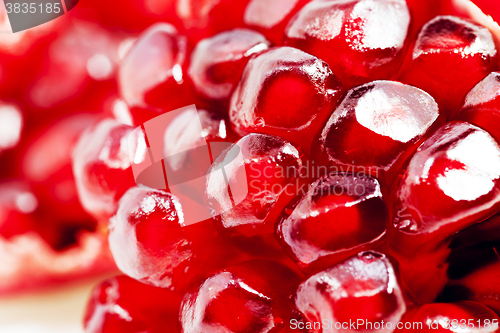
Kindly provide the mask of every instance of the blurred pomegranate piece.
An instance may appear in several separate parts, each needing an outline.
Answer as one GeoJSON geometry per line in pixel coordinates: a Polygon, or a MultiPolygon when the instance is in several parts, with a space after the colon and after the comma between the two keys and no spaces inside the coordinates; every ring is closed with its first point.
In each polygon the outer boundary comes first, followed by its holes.
{"type": "Polygon", "coordinates": [[[200,273],[217,269],[245,260],[241,253],[220,238],[210,220],[203,221],[189,225],[185,223],[183,210],[179,202],[178,198],[167,192],[156,190],[133,187],[121,198],[117,214],[110,220],[109,235],[110,247],[117,265],[123,273],[144,283],[172,290],[182,290],[192,277],[200,273]]]}
{"type": "Polygon", "coordinates": [[[88,302],[84,320],[84,328],[86,333],[128,333],[145,332],[149,333],[180,332],[178,328],[178,313],[181,300],[181,296],[168,290],[145,285],[126,276],[118,276],[104,281],[95,287],[88,302]]]}
{"type": "Polygon", "coordinates": [[[0,184],[0,236],[5,239],[9,239],[17,235],[20,235],[35,230],[36,226],[36,219],[33,213],[38,209],[38,202],[37,198],[25,182],[19,182],[11,181],[9,182],[4,182],[0,184]]]}
{"type": "Polygon", "coordinates": [[[110,119],[105,119],[83,133],[80,137],[74,149],[72,157],[72,163],[78,194],[83,208],[90,214],[99,221],[105,221],[116,212],[118,201],[125,191],[135,185],[129,154],[129,136],[133,128],[110,119]]]}
{"type": "Polygon", "coordinates": [[[40,203],[40,208],[50,214],[54,220],[59,220],[61,224],[78,225],[89,228],[94,228],[95,223],[83,209],[79,201],[71,164],[71,152],[80,134],[96,121],[96,117],[88,114],[79,114],[63,118],[46,127],[39,135],[32,140],[24,154],[22,165],[24,176],[29,180],[40,203]]]}
{"type": "Polygon", "coordinates": [[[311,0],[276,0],[271,2],[264,0],[250,0],[245,9],[243,18],[245,25],[249,26],[265,35],[274,45],[282,45],[286,26],[295,13],[311,0]]]}
{"type": "Polygon", "coordinates": [[[410,14],[405,0],[350,0],[346,1],[324,0],[314,0],[305,5],[291,20],[286,29],[285,44],[298,48],[316,56],[327,62],[330,67],[344,85],[350,87],[378,79],[390,79],[398,70],[403,59],[403,51],[410,21],[410,14]]]}
{"type": "Polygon", "coordinates": [[[19,142],[21,138],[22,131],[24,126],[25,118],[20,109],[16,104],[0,102],[0,155],[4,151],[15,147],[19,142]]]}
{"type": "Polygon", "coordinates": [[[283,247],[302,269],[309,271],[323,269],[371,247],[385,234],[385,229],[389,218],[378,181],[364,175],[340,174],[332,174],[321,178],[310,185],[308,191],[296,204],[291,214],[277,224],[277,237],[283,247]]]}
{"type": "MultiPolygon", "coordinates": [[[[356,322],[360,319],[373,324],[384,322],[387,326],[390,322],[394,328],[406,310],[406,306],[391,263],[384,255],[377,252],[361,252],[361,253],[345,261],[320,272],[310,277],[300,284],[293,296],[293,303],[297,310],[301,312],[305,320],[305,327],[313,332],[332,332],[337,331],[333,325],[337,322],[343,323],[356,322]],[[326,322],[329,328],[321,331],[321,325],[326,322]]],[[[367,330],[367,332],[376,332],[377,330],[367,330]]]]}
{"type": "Polygon", "coordinates": [[[241,80],[232,96],[229,111],[230,119],[237,132],[243,135],[252,132],[258,132],[281,136],[291,142],[298,144],[308,151],[314,137],[323,125],[341,94],[341,85],[326,63],[315,57],[296,49],[288,47],[280,47],[271,49],[250,60],[245,69],[241,80]]]}
{"type": "Polygon", "coordinates": [[[404,323],[408,328],[402,330],[398,329],[395,331],[416,332],[437,332],[441,333],[462,331],[473,332],[498,332],[499,317],[489,308],[476,302],[464,301],[466,302],[448,303],[441,303],[425,304],[406,314],[403,318],[404,323]]]}
{"type": "Polygon", "coordinates": [[[403,67],[399,79],[403,82],[419,87],[432,95],[449,118],[453,117],[468,91],[492,71],[497,69],[497,51],[491,33],[485,28],[460,18],[452,16],[438,16],[425,24],[419,34],[412,53],[412,61],[403,67]]]}
{"type": "Polygon", "coordinates": [[[233,144],[239,137],[227,126],[228,121],[216,113],[205,110],[198,110],[187,108],[171,120],[166,129],[163,136],[163,168],[166,173],[169,190],[178,197],[181,204],[185,209],[184,214],[185,222],[189,224],[212,218],[204,203],[205,191],[205,178],[213,159],[222,151],[233,144]]]}
{"type": "Polygon", "coordinates": [[[402,277],[417,296],[417,301],[424,302],[433,300],[446,282],[445,268],[445,260],[449,252],[447,248],[451,235],[475,223],[482,221],[497,211],[500,203],[500,147],[489,134],[479,128],[464,122],[452,122],[443,126],[420,146],[417,152],[412,158],[393,194],[394,215],[392,224],[389,229],[387,242],[393,254],[397,258],[401,266],[402,277]]]}
{"type": "Polygon", "coordinates": [[[196,42],[202,39],[216,34],[221,32],[239,27],[243,27],[243,13],[248,0],[176,0],[175,7],[177,15],[180,19],[189,38],[192,42],[196,42]]]}
{"type": "Polygon", "coordinates": [[[284,208],[305,186],[308,181],[307,177],[300,174],[305,166],[303,156],[295,147],[285,140],[279,137],[256,133],[247,135],[241,139],[231,148],[222,153],[215,161],[211,168],[207,181],[206,197],[208,206],[213,212],[215,226],[222,235],[229,237],[249,238],[273,233],[276,220],[284,208]]]}
{"type": "Polygon", "coordinates": [[[355,170],[368,173],[390,184],[401,168],[406,159],[410,156],[434,124],[440,123],[438,106],[432,97],[418,88],[391,81],[375,81],[352,89],[333,113],[319,136],[319,145],[314,145],[312,156],[321,163],[329,163],[343,171],[355,170]]]}
{"type": "Polygon", "coordinates": [[[47,116],[56,117],[77,110],[84,110],[88,112],[97,109],[105,96],[115,91],[116,87],[114,77],[120,59],[119,52],[120,46],[124,39],[121,35],[113,33],[104,29],[96,23],[88,21],[73,20],[69,26],[60,33],[57,37],[46,49],[42,56],[41,61],[43,65],[36,73],[34,78],[28,81],[29,85],[25,91],[24,99],[29,101],[29,114],[31,118],[45,120],[47,116]]]}
{"type": "Polygon", "coordinates": [[[135,124],[139,125],[159,114],[188,105],[193,104],[192,90],[186,81],[185,72],[185,66],[187,42],[185,37],[179,34],[175,27],[166,23],[158,23],[145,30],[127,53],[120,66],[118,76],[118,80],[121,96],[131,109],[135,124]]]}
{"type": "Polygon", "coordinates": [[[183,333],[213,332],[232,332],[237,333],[256,332],[280,332],[281,328],[289,323],[290,310],[286,301],[286,297],[290,289],[299,281],[297,275],[286,267],[274,262],[263,260],[255,260],[221,270],[210,275],[199,284],[195,286],[185,294],[179,315],[183,333]]]}
{"type": "Polygon", "coordinates": [[[240,80],[243,71],[250,57],[263,51],[268,49],[269,43],[263,35],[254,31],[246,29],[233,29],[202,40],[197,44],[192,53],[188,73],[197,92],[209,99],[226,103],[228,102],[235,87],[240,80]]]}
{"type": "Polygon", "coordinates": [[[500,122],[500,73],[494,71],[481,81],[466,95],[464,103],[455,118],[461,120],[466,121],[480,127],[488,132],[500,143],[500,129],[498,125],[500,122]]]}

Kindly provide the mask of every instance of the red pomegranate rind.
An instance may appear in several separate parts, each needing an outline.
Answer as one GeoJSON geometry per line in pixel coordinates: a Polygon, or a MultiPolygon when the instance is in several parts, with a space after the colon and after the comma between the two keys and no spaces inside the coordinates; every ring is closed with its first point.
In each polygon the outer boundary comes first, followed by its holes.
{"type": "Polygon", "coordinates": [[[241,139],[230,149],[220,155],[213,164],[207,180],[206,198],[208,207],[214,212],[214,223],[219,232],[226,237],[240,237],[247,238],[274,233],[274,225],[276,220],[286,206],[299,192],[309,180],[300,174],[304,165],[301,152],[283,138],[262,134],[249,134],[241,139]]]}
{"type": "Polygon", "coordinates": [[[184,214],[178,199],[171,194],[163,191],[133,187],[121,198],[117,214],[110,220],[109,237],[110,247],[117,265],[123,273],[144,283],[159,287],[182,291],[192,277],[203,272],[218,269],[238,262],[245,261],[246,257],[222,240],[209,220],[189,225],[184,225],[184,214]]]}
{"type": "Polygon", "coordinates": [[[296,49],[288,47],[281,47],[271,49],[250,60],[245,68],[242,78],[231,99],[229,113],[231,122],[237,132],[242,135],[252,132],[257,132],[281,136],[289,141],[301,146],[308,151],[314,137],[323,125],[341,94],[341,85],[326,63],[315,57],[296,49]]]}
{"type": "MultiPolygon", "coordinates": [[[[394,328],[406,310],[406,306],[392,266],[388,259],[382,254],[375,252],[362,252],[356,256],[320,272],[310,277],[300,284],[293,296],[293,303],[296,309],[301,312],[305,319],[306,328],[310,328],[313,332],[321,332],[321,324],[325,322],[332,326],[337,322],[345,322],[356,321],[361,318],[366,322],[377,323],[391,323],[394,328]]],[[[333,328],[327,331],[337,331],[333,328]]]]}
{"type": "Polygon", "coordinates": [[[84,132],[74,148],[72,158],[74,174],[80,202],[86,211],[99,221],[105,221],[115,213],[120,198],[126,190],[135,184],[130,162],[129,153],[128,137],[133,128],[110,119],[106,119],[84,132]]]}
{"type": "Polygon", "coordinates": [[[480,127],[488,132],[500,143],[500,127],[497,125],[500,124],[500,73],[494,71],[481,81],[466,95],[465,100],[460,111],[458,113],[455,118],[461,120],[466,121],[480,127]]]}
{"type": "Polygon", "coordinates": [[[290,309],[286,301],[287,295],[291,288],[299,281],[297,276],[287,268],[277,263],[264,260],[256,260],[237,265],[212,274],[185,294],[179,315],[182,327],[182,332],[187,333],[204,332],[208,333],[221,331],[238,333],[251,332],[279,332],[281,328],[289,323],[290,309]]]}
{"type": "Polygon", "coordinates": [[[453,16],[438,16],[427,23],[422,29],[412,51],[412,62],[405,65],[401,72],[400,81],[419,87],[432,95],[449,118],[453,117],[468,91],[492,71],[497,69],[498,65],[497,52],[491,33],[485,28],[469,21],[453,16]]]}
{"type": "MultiPolygon", "coordinates": [[[[497,261],[478,269],[459,280],[452,280],[446,287],[443,292],[443,296],[446,301],[469,300],[480,303],[492,309],[496,314],[500,316],[500,265],[497,258],[497,261]]],[[[492,251],[496,251],[498,257],[498,252],[495,247],[492,251]]]]}
{"type": "Polygon", "coordinates": [[[404,315],[402,325],[407,325],[405,329],[396,329],[396,332],[400,331],[411,332],[437,332],[441,333],[452,332],[456,332],[460,330],[484,332],[497,332],[499,318],[491,309],[479,303],[468,301],[463,302],[451,303],[441,303],[425,304],[404,315]]]}
{"type": "Polygon", "coordinates": [[[98,233],[80,232],[75,242],[72,246],[61,251],[56,251],[39,235],[34,231],[17,235],[7,240],[0,236],[0,295],[6,295],[38,289],[48,286],[56,286],[79,279],[115,272],[116,268],[108,248],[106,238],[98,233]]]}
{"type": "Polygon", "coordinates": [[[360,172],[365,172],[390,183],[399,171],[406,159],[410,156],[433,126],[437,127],[442,122],[439,116],[439,109],[433,98],[425,92],[417,88],[392,81],[375,81],[355,88],[349,91],[341,103],[333,113],[320,134],[319,145],[314,146],[312,156],[318,161],[340,167],[342,171],[350,171],[354,169],[360,172]]]}
{"type": "Polygon", "coordinates": [[[118,79],[119,86],[122,97],[131,109],[135,124],[139,125],[159,114],[181,107],[192,104],[193,98],[191,89],[185,73],[185,65],[187,41],[172,25],[164,23],[158,23],[145,30],[126,55],[119,68],[118,79]]]}
{"type": "Polygon", "coordinates": [[[290,215],[277,224],[277,237],[283,247],[302,269],[307,271],[323,269],[371,247],[385,234],[385,229],[389,218],[378,181],[374,179],[363,175],[359,176],[350,174],[337,174],[323,177],[311,184],[307,193],[298,201],[290,215]]]}
{"type": "Polygon", "coordinates": [[[283,45],[284,31],[290,19],[306,4],[312,0],[279,0],[270,2],[265,0],[250,0],[246,6],[243,18],[245,24],[262,33],[275,45],[283,45]]]}
{"type": "Polygon", "coordinates": [[[188,73],[197,92],[206,98],[217,101],[228,103],[231,94],[238,83],[245,67],[250,57],[267,49],[270,44],[263,35],[257,32],[246,29],[233,29],[202,40],[197,44],[192,53],[188,73]]]}
{"type": "Polygon", "coordinates": [[[94,288],[88,302],[84,318],[84,328],[86,333],[127,333],[146,332],[151,333],[180,332],[178,325],[178,313],[182,297],[168,290],[145,285],[126,276],[119,276],[105,280],[94,288]]]}
{"type": "Polygon", "coordinates": [[[374,1],[366,0],[332,1],[315,0],[310,2],[300,10],[287,26],[285,44],[301,49],[326,61],[332,70],[346,87],[351,87],[377,79],[390,79],[398,70],[403,59],[403,51],[410,21],[410,14],[405,1],[399,0],[390,0],[374,1]]]}

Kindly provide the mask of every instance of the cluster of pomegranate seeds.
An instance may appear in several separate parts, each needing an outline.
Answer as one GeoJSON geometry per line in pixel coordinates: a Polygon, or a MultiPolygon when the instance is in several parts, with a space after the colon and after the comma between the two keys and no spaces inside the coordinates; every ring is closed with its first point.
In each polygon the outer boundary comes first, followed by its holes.
{"type": "MultiPolygon", "coordinates": [[[[498,332],[500,309],[500,77],[497,51],[500,29],[467,0],[274,0],[124,0],[111,18],[107,13],[115,2],[99,4],[90,0],[52,23],[43,31],[0,41],[0,292],[96,272],[110,269],[109,255],[124,275],[110,278],[94,288],[83,323],[86,333],[158,332],[315,333],[348,331],[379,332],[385,331],[498,332]],[[41,271],[31,282],[29,271],[41,271]]],[[[481,9],[495,7],[478,0],[481,9]]],[[[6,13],[0,13],[0,24],[5,24],[6,13]]]]}

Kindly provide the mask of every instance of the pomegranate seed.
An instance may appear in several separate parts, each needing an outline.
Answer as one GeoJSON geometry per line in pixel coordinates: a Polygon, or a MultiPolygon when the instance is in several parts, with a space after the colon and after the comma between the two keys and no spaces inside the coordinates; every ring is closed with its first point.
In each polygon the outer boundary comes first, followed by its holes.
{"type": "Polygon", "coordinates": [[[141,124],[159,114],[193,103],[192,93],[184,73],[184,64],[186,56],[186,38],[180,34],[172,25],[164,23],[158,23],[145,30],[129,51],[123,60],[119,69],[118,79],[121,95],[131,109],[136,124],[141,124]]]}
{"type": "Polygon", "coordinates": [[[301,9],[290,22],[286,29],[286,44],[301,49],[326,61],[333,71],[346,86],[350,87],[378,79],[390,79],[399,69],[403,56],[403,50],[410,20],[410,14],[405,1],[401,0],[352,0],[339,2],[334,0],[316,0],[310,2],[301,9]]]}
{"type": "Polygon", "coordinates": [[[203,332],[232,332],[236,333],[253,332],[278,332],[289,320],[290,310],[286,301],[286,296],[293,285],[298,282],[298,277],[289,269],[274,262],[262,260],[257,260],[244,263],[237,266],[230,267],[212,274],[185,294],[180,311],[180,319],[182,326],[182,331],[186,333],[203,332]]]}
{"type": "Polygon", "coordinates": [[[262,33],[275,45],[279,45],[283,44],[284,32],[287,24],[294,15],[306,4],[312,0],[278,0],[270,2],[265,0],[250,0],[245,9],[243,18],[245,24],[262,33]]]}
{"type": "Polygon", "coordinates": [[[468,91],[482,79],[497,67],[497,52],[490,32],[485,28],[460,18],[452,16],[438,16],[425,24],[420,33],[413,49],[412,61],[403,68],[400,79],[404,82],[418,87],[430,93],[436,100],[448,117],[452,117],[457,110],[468,91]]]}
{"type": "Polygon", "coordinates": [[[74,149],[72,159],[76,185],[81,203],[85,210],[99,221],[106,221],[117,210],[117,202],[126,190],[136,184],[132,173],[129,155],[128,137],[133,128],[129,126],[121,124],[114,120],[106,119],[96,125],[82,134],[74,149]]]}
{"type": "Polygon", "coordinates": [[[215,225],[222,234],[228,237],[237,236],[245,238],[273,233],[275,221],[285,207],[299,192],[307,182],[307,178],[300,176],[304,163],[301,154],[297,149],[285,140],[278,137],[261,134],[249,134],[241,139],[230,149],[219,156],[212,166],[207,181],[206,197],[208,205],[213,212],[215,225]]]}
{"type": "Polygon", "coordinates": [[[401,167],[404,162],[418,146],[434,123],[440,123],[438,106],[432,97],[420,89],[392,81],[376,81],[355,88],[349,91],[344,99],[331,116],[320,135],[319,145],[314,146],[312,156],[325,164],[329,162],[343,171],[349,171],[354,169],[360,172],[367,172],[390,183],[401,167]]]}
{"type": "Polygon", "coordinates": [[[335,76],[324,62],[317,58],[299,50],[288,47],[280,47],[271,49],[250,60],[246,67],[242,78],[231,99],[230,108],[230,119],[237,132],[243,135],[252,132],[260,132],[280,136],[290,141],[301,145],[307,151],[315,135],[326,120],[341,93],[341,87],[335,76]]]}
{"type": "Polygon", "coordinates": [[[191,55],[191,61],[188,73],[197,91],[205,97],[210,99],[227,103],[235,87],[239,81],[245,66],[251,56],[260,53],[268,48],[269,43],[262,34],[246,29],[233,29],[235,30],[226,31],[209,38],[201,40],[196,46],[191,55]]]}
{"type": "Polygon", "coordinates": [[[498,209],[500,201],[500,148],[491,136],[483,130],[465,122],[453,122],[443,126],[420,146],[417,152],[410,161],[394,193],[394,216],[393,223],[389,229],[387,240],[393,255],[398,259],[402,269],[402,277],[416,295],[419,302],[432,301],[446,282],[445,261],[449,251],[447,247],[451,235],[492,215],[498,209]]]}
{"type": "Polygon", "coordinates": [[[88,302],[84,320],[85,333],[127,333],[146,332],[150,333],[171,332],[179,332],[178,325],[178,311],[182,297],[168,290],[145,285],[125,276],[117,276],[104,281],[95,287],[88,302]]]}
{"type": "Polygon", "coordinates": [[[461,109],[455,118],[461,120],[466,121],[482,128],[487,131],[500,143],[500,130],[497,125],[500,121],[500,97],[498,93],[500,89],[500,73],[496,72],[491,73],[474,87],[465,97],[465,101],[461,109]]]}
{"type": "Polygon", "coordinates": [[[361,318],[372,323],[380,322],[391,323],[394,328],[405,311],[406,306],[392,266],[388,259],[382,254],[375,252],[362,252],[356,256],[312,276],[300,284],[293,296],[293,302],[297,310],[301,312],[305,319],[306,328],[314,332],[322,332],[321,325],[325,322],[332,325],[336,322],[347,323],[361,318]]]}
{"type": "Polygon", "coordinates": [[[388,219],[387,209],[384,202],[378,181],[369,177],[344,174],[324,176],[313,183],[306,194],[297,203],[292,213],[277,225],[277,235],[281,244],[302,269],[310,271],[313,266],[315,270],[325,268],[370,247],[385,234],[385,229],[388,219]]]}
{"type": "Polygon", "coordinates": [[[478,303],[466,301],[467,302],[450,303],[452,304],[443,303],[425,304],[410,312],[405,315],[403,320],[407,327],[404,332],[437,332],[441,333],[454,332],[458,330],[496,332],[493,322],[496,318],[496,326],[498,329],[498,316],[490,309],[478,303]]]}
{"type": "Polygon", "coordinates": [[[244,257],[230,245],[222,240],[214,228],[210,220],[188,225],[184,222],[184,213],[178,199],[170,193],[163,191],[134,187],[127,191],[120,201],[117,213],[110,221],[109,239],[110,245],[115,261],[122,272],[140,281],[154,286],[176,290],[182,290],[192,277],[202,272],[218,269],[239,260],[244,261],[244,257]]]}
{"type": "Polygon", "coordinates": [[[189,38],[194,42],[221,32],[239,27],[243,27],[243,13],[248,0],[176,0],[175,8],[177,14],[188,33],[189,38]]]}

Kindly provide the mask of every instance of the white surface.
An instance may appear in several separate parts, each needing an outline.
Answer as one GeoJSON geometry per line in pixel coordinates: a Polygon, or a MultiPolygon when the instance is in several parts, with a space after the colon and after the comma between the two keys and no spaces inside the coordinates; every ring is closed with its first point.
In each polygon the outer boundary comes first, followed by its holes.
{"type": "Polygon", "coordinates": [[[36,292],[0,298],[0,332],[5,333],[83,333],[82,322],[83,315],[90,292],[94,285],[103,280],[105,278],[100,278],[78,283],[36,292]]]}

